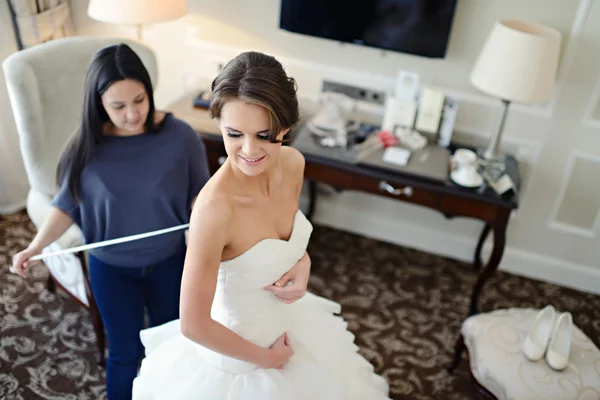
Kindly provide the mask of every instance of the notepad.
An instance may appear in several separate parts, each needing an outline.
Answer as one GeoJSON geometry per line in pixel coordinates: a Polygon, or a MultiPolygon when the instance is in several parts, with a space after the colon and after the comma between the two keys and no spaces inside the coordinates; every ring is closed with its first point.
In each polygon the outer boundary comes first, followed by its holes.
{"type": "Polygon", "coordinates": [[[415,126],[418,131],[432,133],[437,133],[440,121],[442,109],[445,97],[443,93],[429,88],[424,88],[420,102],[419,109],[415,126]]]}
{"type": "Polygon", "coordinates": [[[388,147],[384,152],[382,158],[385,162],[403,166],[407,164],[411,154],[409,150],[399,147],[388,147]]]}

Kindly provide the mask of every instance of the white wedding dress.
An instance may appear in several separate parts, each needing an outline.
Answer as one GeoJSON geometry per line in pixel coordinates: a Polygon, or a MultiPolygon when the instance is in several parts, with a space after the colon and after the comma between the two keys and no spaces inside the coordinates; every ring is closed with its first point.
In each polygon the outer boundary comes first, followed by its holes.
{"type": "Polygon", "coordinates": [[[294,266],[305,252],[312,230],[310,223],[299,210],[295,216],[291,237],[288,241],[273,239],[264,239],[238,257],[221,263],[218,275],[218,282],[211,312],[212,318],[251,342],[267,348],[284,333],[288,333],[294,354],[282,370],[260,368],[253,364],[218,354],[188,339],[181,334],[179,319],[144,331],[140,334],[147,356],[142,362],[139,374],[133,385],[133,399],[220,400],[367,400],[388,399],[388,386],[384,379],[374,373],[372,365],[357,353],[358,348],[343,319],[336,315],[341,309],[339,304],[308,293],[301,299],[290,305],[278,301],[272,293],[262,289],[277,280],[294,266]]]}

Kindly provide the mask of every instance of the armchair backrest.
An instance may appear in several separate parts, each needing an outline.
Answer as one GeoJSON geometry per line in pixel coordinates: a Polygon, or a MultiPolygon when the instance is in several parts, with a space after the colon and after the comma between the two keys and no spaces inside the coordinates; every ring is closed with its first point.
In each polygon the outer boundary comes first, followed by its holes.
{"type": "Polygon", "coordinates": [[[20,146],[26,171],[31,187],[51,197],[56,193],[56,181],[55,176],[58,160],[68,140],[79,125],[82,111],[84,92],[84,82],[88,67],[94,53],[100,49],[109,45],[119,43],[126,43],[138,54],[148,71],[155,88],[157,80],[157,65],[154,53],[147,47],[137,42],[119,38],[85,37],[70,37],[55,40],[14,53],[5,60],[3,64],[9,96],[20,140],[20,146]]]}

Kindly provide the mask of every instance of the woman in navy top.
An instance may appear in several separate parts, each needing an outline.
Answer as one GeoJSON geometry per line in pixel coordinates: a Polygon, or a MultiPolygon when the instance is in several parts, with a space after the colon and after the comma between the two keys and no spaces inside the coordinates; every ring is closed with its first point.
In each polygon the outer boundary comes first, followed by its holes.
{"type": "MultiPolygon", "coordinates": [[[[34,262],[27,261],[58,238],[74,223],[80,227],[87,243],[96,242],[171,227],[189,222],[192,203],[210,176],[203,143],[189,125],[171,115],[155,111],[152,86],[148,73],[140,59],[127,45],[121,44],[104,48],[95,54],[87,73],[81,125],[61,157],[57,172],[59,190],[52,203],[54,207],[28,248],[13,257],[13,269],[23,277],[34,262]]],[[[132,382],[143,354],[139,333],[144,327],[144,311],[147,307],[151,327],[179,318],[179,296],[185,253],[184,233],[180,231],[145,239],[91,250],[89,254],[89,270],[92,289],[108,336],[109,354],[106,372],[108,400],[130,399],[132,382]]]]}

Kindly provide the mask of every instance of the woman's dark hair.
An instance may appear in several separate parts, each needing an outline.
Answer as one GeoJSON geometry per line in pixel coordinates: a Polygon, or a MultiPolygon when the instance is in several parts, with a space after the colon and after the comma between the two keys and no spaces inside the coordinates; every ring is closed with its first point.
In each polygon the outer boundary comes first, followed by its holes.
{"type": "Polygon", "coordinates": [[[153,118],[155,110],[151,80],[149,74],[138,55],[126,44],[118,44],[106,47],[95,53],[88,69],[85,81],[83,108],[80,126],[67,145],[60,158],[56,174],[58,183],[62,184],[66,178],[69,192],[75,202],[80,202],[81,188],[80,181],[84,168],[91,159],[97,144],[102,141],[105,122],[110,119],[102,103],[101,96],[113,83],[127,79],[133,79],[144,85],[149,102],[149,111],[145,123],[145,132],[156,132],[157,128],[153,118]]]}
{"type": "Polygon", "coordinates": [[[269,140],[274,143],[280,142],[276,139],[282,130],[292,128],[297,122],[299,118],[298,102],[296,95],[296,83],[294,79],[287,76],[280,62],[271,56],[256,52],[243,52],[228,62],[221,72],[212,83],[212,94],[210,106],[210,113],[212,118],[219,118],[224,104],[228,101],[234,99],[241,99],[248,103],[259,105],[265,108],[269,114],[271,123],[269,135],[269,140]]]}

